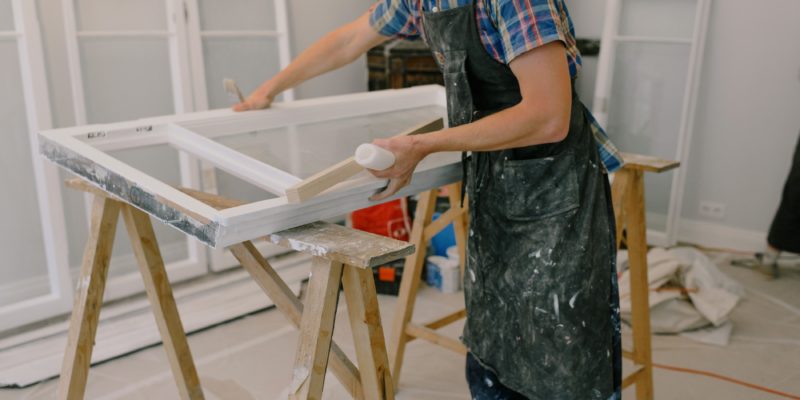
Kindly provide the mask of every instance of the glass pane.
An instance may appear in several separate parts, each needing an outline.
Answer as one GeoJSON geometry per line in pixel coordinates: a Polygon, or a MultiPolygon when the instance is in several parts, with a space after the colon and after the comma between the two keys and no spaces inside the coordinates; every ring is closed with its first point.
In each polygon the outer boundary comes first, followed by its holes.
{"type": "Polygon", "coordinates": [[[74,0],[76,24],[79,31],[86,30],[167,30],[165,0],[74,0]]]}
{"type": "MultiPolygon", "coordinates": [[[[290,128],[282,128],[228,135],[214,138],[218,142],[265,163],[293,174],[301,178],[306,178],[353,155],[359,144],[371,142],[375,138],[393,136],[428,120],[446,115],[443,107],[430,106],[410,110],[382,113],[295,126],[290,128]]],[[[232,175],[218,171],[217,176],[219,193],[227,197],[250,201],[255,201],[273,198],[272,194],[244,182],[232,175]]]]}
{"type": "Polygon", "coordinates": [[[270,0],[198,0],[201,30],[205,31],[216,30],[276,30],[274,2],[270,0]]]}
{"type": "Polygon", "coordinates": [[[694,20],[697,2],[696,0],[623,0],[619,34],[626,36],[653,36],[691,39],[693,32],[694,20]]]}
{"type": "Polygon", "coordinates": [[[257,37],[259,38],[206,38],[203,42],[207,86],[210,109],[230,107],[235,101],[224,91],[223,82],[225,78],[234,79],[245,96],[259,85],[266,79],[280,72],[277,41],[273,38],[257,37]]]}
{"type": "MultiPolygon", "coordinates": [[[[168,145],[160,145],[109,152],[109,154],[123,162],[169,185],[180,186],[180,172],[178,152],[168,145]]],[[[177,230],[157,220],[151,218],[154,230],[156,234],[162,256],[167,264],[188,258],[188,250],[186,244],[186,235],[177,230]]],[[[114,257],[114,263],[108,272],[110,276],[118,276],[139,271],[129,243],[129,237],[125,229],[124,224],[120,223],[117,229],[117,237],[113,251],[114,257]]]]}
{"type": "Polygon", "coordinates": [[[0,0],[0,31],[15,31],[15,26],[13,16],[13,10],[11,4],[11,0],[0,0]]]}
{"type": "MultiPolygon", "coordinates": [[[[622,43],[618,44],[609,111],[608,133],[622,151],[673,159],[676,155],[688,66],[689,47],[681,45],[622,43]]],[[[647,208],[650,218],[648,225],[664,231],[671,188],[672,173],[646,174],[646,194],[647,208]]]]}
{"type": "Polygon", "coordinates": [[[0,191],[0,252],[2,259],[0,263],[0,307],[48,294],[50,290],[42,229],[32,165],[33,160],[24,104],[21,100],[23,96],[23,89],[20,82],[20,72],[16,44],[12,41],[0,42],[0,85],[3,89],[4,95],[0,97],[0,125],[2,129],[3,144],[0,148],[0,179],[5,189],[0,191]]]}
{"type": "Polygon", "coordinates": [[[82,38],[80,46],[87,116],[89,123],[116,122],[144,117],[170,114],[174,112],[168,45],[166,40],[151,38],[82,38]]]}
{"type": "MultiPolygon", "coordinates": [[[[168,145],[159,145],[108,152],[110,155],[131,166],[170,185],[180,186],[179,153],[168,145]]],[[[68,229],[70,233],[70,263],[73,268],[72,273],[73,280],[76,280],[83,250],[88,233],[84,199],[84,195],[72,190],[65,190],[65,199],[68,229]]],[[[185,234],[157,220],[151,218],[163,258],[167,264],[185,259],[189,257],[185,234]]],[[[118,224],[109,276],[115,277],[138,272],[138,267],[129,242],[129,238],[121,218],[118,224]]]]}

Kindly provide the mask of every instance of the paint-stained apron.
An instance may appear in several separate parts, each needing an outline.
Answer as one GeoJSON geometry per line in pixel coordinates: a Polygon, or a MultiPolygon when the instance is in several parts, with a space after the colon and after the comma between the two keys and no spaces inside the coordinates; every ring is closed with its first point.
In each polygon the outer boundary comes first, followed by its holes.
{"type": "MultiPolygon", "coordinates": [[[[532,399],[608,399],[618,396],[621,364],[619,341],[618,296],[616,291],[613,216],[608,185],[584,107],[574,90],[569,134],[562,142],[494,152],[475,152],[465,160],[465,181],[469,199],[471,222],[469,233],[467,266],[464,280],[467,315],[463,338],[464,343],[483,365],[496,373],[502,384],[532,399]]],[[[482,45],[475,19],[475,4],[423,14],[423,34],[444,75],[450,127],[465,124],[518,103],[521,99],[518,82],[508,66],[491,58],[482,45]]]]}

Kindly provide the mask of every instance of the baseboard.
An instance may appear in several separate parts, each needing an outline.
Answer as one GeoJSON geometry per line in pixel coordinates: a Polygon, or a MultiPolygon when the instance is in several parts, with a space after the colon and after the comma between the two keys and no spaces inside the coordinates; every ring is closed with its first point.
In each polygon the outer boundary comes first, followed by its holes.
{"type": "Polygon", "coordinates": [[[746,251],[763,251],[766,245],[767,232],[749,230],[727,226],[720,224],[694,220],[682,219],[679,226],[678,239],[681,242],[700,245],[708,247],[732,249],[746,251]]]}

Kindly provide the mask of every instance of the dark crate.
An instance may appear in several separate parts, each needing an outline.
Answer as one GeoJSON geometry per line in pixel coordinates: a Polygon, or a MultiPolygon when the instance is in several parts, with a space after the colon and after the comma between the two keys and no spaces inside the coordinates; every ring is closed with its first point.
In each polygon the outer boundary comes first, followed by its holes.
{"type": "Polygon", "coordinates": [[[368,51],[367,58],[369,73],[369,90],[396,89],[422,85],[435,84],[443,85],[443,78],[436,63],[433,58],[427,45],[421,40],[411,40],[396,39],[374,48],[368,51]]]}

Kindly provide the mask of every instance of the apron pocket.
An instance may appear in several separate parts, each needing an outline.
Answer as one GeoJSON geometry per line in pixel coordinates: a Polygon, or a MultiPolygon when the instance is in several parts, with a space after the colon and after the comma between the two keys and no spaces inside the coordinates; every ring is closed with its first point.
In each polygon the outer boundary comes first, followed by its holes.
{"type": "Polygon", "coordinates": [[[508,160],[504,162],[501,178],[505,190],[506,208],[506,214],[510,220],[528,221],[550,217],[576,209],[580,206],[578,180],[575,162],[575,154],[571,151],[567,151],[552,157],[521,160],[508,160]]]}

